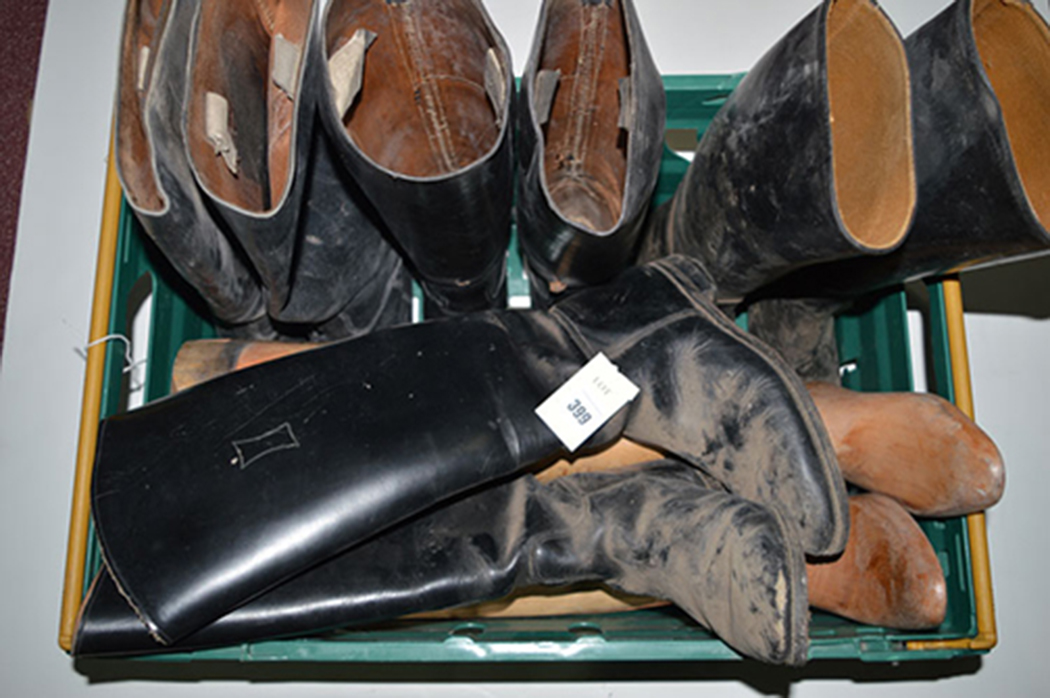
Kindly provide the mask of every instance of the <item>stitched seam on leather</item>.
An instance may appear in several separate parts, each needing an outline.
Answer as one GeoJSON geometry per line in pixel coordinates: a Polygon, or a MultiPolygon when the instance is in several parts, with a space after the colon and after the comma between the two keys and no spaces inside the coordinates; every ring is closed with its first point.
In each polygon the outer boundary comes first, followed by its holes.
{"type": "Polygon", "coordinates": [[[396,26],[401,26],[402,32],[394,31],[395,38],[403,63],[416,85],[417,103],[432,152],[439,158],[441,166],[450,172],[456,169],[455,154],[449,133],[450,129],[444,103],[431,65],[426,43],[419,26],[413,2],[404,2],[393,4],[387,3],[386,8],[396,26]]]}
{"type": "Polygon", "coordinates": [[[264,0],[252,0],[259,15],[260,20],[262,20],[264,26],[271,35],[275,32],[276,20],[272,7],[264,0]]]}
{"type": "Polygon", "coordinates": [[[609,8],[602,4],[581,8],[580,17],[580,48],[570,100],[570,111],[572,122],[572,138],[569,155],[572,159],[568,169],[575,176],[583,173],[588,149],[588,141],[591,130],[593,104],[598,85],[601,68],[603,63],[609,8]]]}

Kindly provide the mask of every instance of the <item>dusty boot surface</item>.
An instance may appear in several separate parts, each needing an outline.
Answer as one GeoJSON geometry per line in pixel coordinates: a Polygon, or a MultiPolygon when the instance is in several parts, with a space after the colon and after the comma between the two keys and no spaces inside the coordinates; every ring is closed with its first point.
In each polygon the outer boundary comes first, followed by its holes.
{"type": "Polygon", "coordinates": [[[748,331],[776,350],[805,382],[819,381],[838,386],[840,380],[840,362],[834,324],[835,314],[843,308],[843,302],[832,300],[810,299],[762,299],[748,305],[748,331]]]}
{"type": "MultiPolygon", "coordinates": [[[[830,562],[807,563],[808,601],[811,606],[864,624],[903,629],[932,629],[944,622],[947,602],[946,582],[937,556],[925,535],[910,514],[894,500],[884,495],[870,493],[850,497],[851,526],[850,539],[842,556],[830,562]]],[[[420,618],[454,618],[537,617],[578,614],[608,614],[651,608],[668,603],[651,597],[640,597],[599,589],[549,595],[533,591],[512,595],[502,600],[442,611],[420,614],[420,618]]]]}
{"type": "MultiPolygon", "coordinates": [[[[708,486],[706,479],[690,467],[665,461],[617,473],[575,475],[544,486],[530,476],[478,493],[393,530],[302,575],[234,611],[168,649],[184,649],[229,644],[395,618],[409,613],[502,597],[517,588],[603,581],[630,594],[649,594],[672,601],[742,654],[771,663],[802,664],[808,648],[805,577],[802,554],[790,524],[762,507],[708,486]]],[[[86,602],[79,626],[75,651],[79,654],[135,653],[161,650],[103,572],[86,602]]]]}
{"type": "Polygon", "coordinates": [[[825,1],[765,54],[735,89],[703,135],[689,168],[673,199],[655,219],[642,252],[643,261],[673,252],[700,258],[713,276],[721,302],[735,302],[797,269],[834,260],[882,255],[900,246],[910,227],[916,204],[908,66],[901,38],[884,12],[872,0],[825,1]]]}

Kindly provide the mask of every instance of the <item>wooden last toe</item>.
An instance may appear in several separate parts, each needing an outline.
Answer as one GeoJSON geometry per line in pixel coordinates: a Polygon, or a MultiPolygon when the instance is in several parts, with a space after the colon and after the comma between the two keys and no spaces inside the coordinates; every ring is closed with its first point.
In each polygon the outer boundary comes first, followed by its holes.
{"type": "Polygon", "coordinates": [[[996,503],[1002,496],[1005,478],[1002,457],[991,438],[954,405],[936,395],[913,393],[861,393],[814,381],[808,386],[832,440],[844,478],[854,485],[895,498],[911,513],[921,516],[951,517],[981,511],[996,503]]]}
{"type": "Polygon", "coordinates": [[[892,499],[883,495],[873,493],[850,497],[851,530],[845,553],[833,562],[807,565],[809,597],[811,606],[866,624],[913,630],[936,628],[943,623],[946,613],[947,595],[945,578],[935,551],[911,515],[892,499]]]}

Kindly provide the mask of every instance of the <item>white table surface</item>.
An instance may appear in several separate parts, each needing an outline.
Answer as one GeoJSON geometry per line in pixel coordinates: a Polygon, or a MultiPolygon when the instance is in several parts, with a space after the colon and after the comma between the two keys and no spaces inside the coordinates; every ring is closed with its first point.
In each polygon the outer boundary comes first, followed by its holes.
{"type": "MultiPolygon", "coordinates": [[[[0,492],[0,560],[3,581],[0,590],[0,695],[21,697],[92,694],[99,696],[231,696],[249,695],[502,696],[593,697],[709,694],[722,696],[791,695],[945,696],[1042,695],[1050,694],[1046,638],[1050,630],[1046,531],[1050,509],[1043,501],[1050,489],[1050,375],[1046,355],[1050,340],[1050,264],[1034,263],[967,276],[968,318],[978,420],[996,438],[1007,460],[1007,496],[988,516],[1001,645],[986,658],[949,663],[864,667],[853,664],[817,664],[801,672],[751,668],[741,681],[736,665],[664,668],[551,665],[525,673],[461,668],[434,675],[381,669],[309,667],[294,675],[251,673],[182,666],[157,669],[145,664],[75,664],[56,645],[64,556],[84,364],[76,351],[87,339],[122,0],[51,0],[34,110],[0,380],[0,471],[6,484],[0,492]]],[[[657,62],[664,73],[724,73],[744,70],[816,2],[803,0],[738,1],[636,0],[657,62]]],[[[538,1],[488,0],[489,9],[509,41],[520,72],[531,40],[538,1]]],[[[906,35],[946,4],[945,0],[887,0],[883,4],[906,35]]],[[[1046,13],[1046,0],[1035,4],[1046,13]]]]}

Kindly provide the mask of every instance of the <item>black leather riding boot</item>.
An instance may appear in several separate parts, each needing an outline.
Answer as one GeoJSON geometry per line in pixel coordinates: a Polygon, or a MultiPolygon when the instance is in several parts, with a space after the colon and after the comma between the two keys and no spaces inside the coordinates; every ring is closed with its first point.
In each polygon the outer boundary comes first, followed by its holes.
{"type": "Polygon", "coordinates": [[[534,410],[601,351],[642,391],[627,410],[621,410],[584,445],[597,450],[623,435],[682,457],[741,496],[777,510],[799,527],[802,549],[815,556],[840,553],[848,535],[847,504],[841,474],[815,407],[799,380],[776,355],[732,324],[711,304],[708,278],[694,261],[679,256],[626,271],[615,283],[576,294],[548,312],[490,312],[376,332],[224,376],[102,423],[92,489],[93,518],[108,569],[151,632],[164,643],[176,641],[285,580],[415,514],[470,489],[566,454],[566,449],[534,410]]]}
{"type": "Polygon", "coordinates": [[[529,272],[534,306],[545,307],[564,293],[611,281],[635,259],[642,227],[658,177],[664,144],[665,100],[662,80],[648,49],[632,0],[546,0],[542,7],[530,57],[521,82],[521,103],[518,114],[520,135],[517,222],[523,258],[529,272]]]}
{"type": "Polygon", "coordinates": [[[720,490],[688,465],[665,461],[614,473],[575,474],[543,486],[530,476],[479,492],[400,526],[285,583],[169,647],[157,645],[103,570],[94,584],[81,615],[73,652],[78,655],[132,654],[230,645],[282,636],[302,635],[499,598],[526,587],[561,587],[584,582],[602,582],[620,591],[670,600],[745,656],[773,663],[804,664],[808,651],[808,612],[804,558],[793,527],[769,509],[720,490]]]}
{"type": "Polygon", "coordinates": [[[835,315],[849,307],[849,302],[833,299],[770,298],[760,300],[748,306],[748,331],[769,346],[774,348],[805,382],[817,381],[840,385],[840,360],[835,332],[835,315]]]}
{"type": "Polygon", "coordinates": [[[894,26],[873,0],[826,0],[773,47],[744,78],[702,136],[694,159],[674,198],[650,230],[642,259],[653,259],[672,252],[698,257],[712,274],[721,302],[732,303],[793,270],[831,260],[888,253],[903,241],[912,219],[916,200],[907,61],[902,43],[894,26]]]}
{"type": "Polygon", "coordinates": [[[882,258],[831,265],[804,277],[788,279],[770,293],[820,292],[829,295],[853,295],[928,276],[1050,253],[1050,143],[1046,126],[1050,121],[1050,27],[1029,2],[1022,0],[958,0],[906,40],[914,101],[918,207],[912,233],[897,251],[882,258]]]}
{"type": "Polygon", "coordinates": [[[390,288],[409,284],[396,252],[386,243],[369,213],[361,207],[361,194],[347,177],[337,171],[330,146],[316,126],[318,102],[328,95],[319,23],[314,0],[204,0],[191,51],[186,131],[191,163],[199,183],[237,237],[258,272],[267,291],[269,315],[284,331],[301,335],[341,314],[345,316],[318,333],[328,339],[369,330],[392,310],[400,323],[410,320],[410,306],[403,293],[390,294],[390,288]]]}
{"type": "MultiPolygon", "coordinates": [[[[1045,133],[1050,120],[1050,28],[1030,3],[1013,0],[959,0],[906,40],[914,101],[918,205],[913,230],[900,248],[887,255],[813,267],[793,274],[761,292],[765,296],[816,296],[847,298],[916,279],[1050,252],[1050,140],[1045,133]]],[[[760,307],[762,338],[787,355],[795,367],[807,372],[805,356],[828,355],[834,348],[834,341],[821,340],[818,325],[831,326],[831,312],[800,325],[799,300],[761,301],[751,307],[760,307]]],[[[834,300],[820,304],[833,309],[834,300]]]]}
{"type": "Polygon", "coordinates": [[[382,223],[358,186],[337,162],[330,137],[319,127],[314,130],[312,151],[309,160],[309,177],[304,189],[296,247],[292,260],[292,277],[287,299],[278,316],[282,329],[308,328],[311,341],[326,341],[359,336],[375,330],[409,323],[412,319],[411,276],[402,258],[382,232],[382,223]]]}
{"type": "Polygon", "coordinates": [[[426,294],[426,316],[452,315],[506,306],[505,258],[509,240],[513,186],[511,103],[514,89],[509,49],[479,0],[332,0],[325,13],[324,48],[332,94],[320,110],[343,163],[371,201],[414,270],[426,294]]]}
{"type": "Polygon", "coordinates": [[[251,325],[265,316],[264,298],[252,271],[205,205],[191,173],[182,134],[189,40],[200,5],[199,0],[128,0],[121,47],[116,110],[116,167],[127,201],[145,231],[180,275],[200,294],[224,332],[257,336],[251,325]]]}

